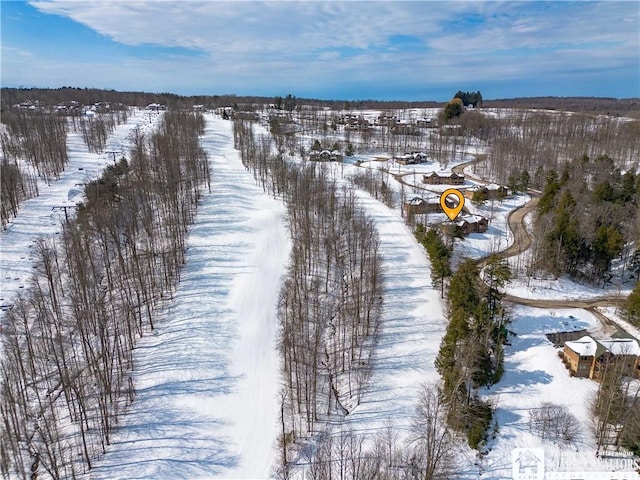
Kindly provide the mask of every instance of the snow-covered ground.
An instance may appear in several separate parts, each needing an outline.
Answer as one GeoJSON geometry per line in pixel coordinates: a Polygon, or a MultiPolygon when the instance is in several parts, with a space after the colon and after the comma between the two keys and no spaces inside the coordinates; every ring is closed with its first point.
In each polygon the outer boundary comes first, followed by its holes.
{"type": "MultiPolygon", "coordinates": [[[[207,114],[207,128],[201,143],[209,155],[212,173],[212,192],[204,195],[190,233],[185,265],[175,297],[169,300],[154,332],[141,340],[136,348],[133,378],[137,397],[119,423],[112,443],[87,478],[266,478],[277,453],[279,366],[276,344],[276,304],[290,249],[283,204],[264,194],[241,164],[238,152],[233,149],[232,123],[207,114]]],[[[512,450],[519,447],[543,447],[549,471],[577,471],[577,465],[592,472],[609,466],[595,460],[587,405],[598,384],[589,380],[570,377],[545,333],[585,329],[596,335],[604,333],[598,320],[585,310],[550,310],[513,306],[511,330],[517,333],[505,350],[505,374],[499,383],[481,394],[495,402],[499,433],[490,443],[491,451],[459,478],[511,479],[512,450]],[[579,419],[583,436],[575,445],[562,446],[540,440],[528,431],[529,411],[545,400],[568,406],[579,419]]],[[[369,384],[360,404],[347,415],[344,427],[371,434],[393,424],[400,433],[409,428],[421,383],[439,379],[433,364],[446,326],[443,302],[431,285],[428,259],[396,209],[390,209],[363,192],[357,192],[361,203],[377,224],[385,286],[382,324],[369,384]]],[[[52,206],[73,205],[83,189],[79,184],[93,179],[110,160],[106,155],[89,155],[80,137],[71,133],[68,140],[71,163],[59,181],[40,187],[41,196],[25,202],[19,215],[2,235],[0,303],[8,304],[30,276],[33,266],[29,248],[38,235],[55,235],[64,212],[52,212],[52,206]]],[[[456,256],[477,258],[508,246],[513,240],[507,225],[507,214],[528,199],[520,196],[480,207],[468,206],[473,212],[493,217],[488,231],[456,242],[456,256]]],[[[507,292],[533,298],[577,299],[593,295],[590,289],[562,280],[537,286],[513,282],[507,292]]],[[[128,132],[142,121],[139,112],[111,136],[106,150],[126,150],[128,132]]],[[[412,173],[415,168],[376,160],[361,155],[362,167],[387,168],[394,173],[412,173]]],[[[436,163],[418,167],[415,175],[441,169],[436,163]]],[[[451,165],[468,160],[466,152],[454,156],[451,165]]],[[[356,172],[360,167],[344,165],[344,174],[356,172]]],[[[399,182],[391,182],[400,191],[399,182]]]]}
{"type": "Polygon", "coordinates": [[[531,278],[520,276],[512,280],[505,288],[506,293],[520,298],[537,299],[554,299],[583,300],[609,296],[614,297],[626,298],[632,289],[627,287],[623,288],[619,288],[614,286],[605,288],[595,286],[580,284],[564,276],[556,279],[552,278],[531,278]]]}
{"type": "Polygon", "coordinates": [[[209,156],[212,172],[211,193],[204,196],[189,235],[186,262],[178,288],[153,333],[142,339],[136,349],[133,377],[137,396],[116,432],[114,442],[90,474],[90,478],[121,479],[145,478],[164,479],[189,478],[266,478],[272,464],[277,434],[279,374],[279,364],[276,346],[276,311],[281,278],[288,262],[289,241],[284,222],[285,209],[282,204],[262,192],[242,165],[237,151],[233,149],[232,124],[207,114],[207,127],[201,143],[209,156]]]}
{"type": "MultiPolygon", "coordinates": [[[[557,354],[557,350],[544,335],[548,333],[587,329],[596,336],[602,329],[598,321],[591,313],[581,309],[549,310],[515,305],[512,310],[513,322],[509,328],[517,335],[510,337],[510,344],[505,347],[505,373],[500,382],[493,387],[483,390],[482,395],[495,403],[499,430],[497,437],[490,444],[491,452],[480,461],[482,478],[499,479],[512,479],[512,451],[516,448],[540,448],[544,450],[546,472],[589,472],[598,479],[613,478],[634,478],[631,467],[632,461],[626,461],[623,453],[617,458],[596,458],[589,403],[595,394],[598,383],[588,379],[571,377],[557,354]],[[544,441],[529,431],[529,411],[539,407],[543,401],[567,407],[579,421],[579,437],[573,444],[566,444],[544,441]],[[611,477],[604,476],[603,472],[612,470],[627,471],[625,477],[620,473],[611,477]]],[[[551,477],[546,478],[588,478],[584,476],[551,477]]]]}
{"type": "Polygon", "coordinates": [[[481,204],[477,204],[467,199],[465,203],[465,208],[475,215],[481,215],[489,220],[489,229],[483,233],[471,233],[463,239],[456,239],[452,264],[456,265],[461,257],[478,259],[493,252],[497,253],[509,247],[513,242],[513,235],[508,225],[508,217],[511,212],[527,203],[529,199],[529,195],[518,195],[505,198],[503,201],[489,200],[481,204]]]}
{"type": "Polygon", "coordinates": [[[425,250],[418,245],[412,233],[397,212],[390,209],[363,192],[359,192],[359,199],[366,212],[376,223],[380,239],[380,250],[385,287],[384,306],[378,343],[373,358],[373,367],[368,389],[363,396],[362,403],[346,417],[345,427],[360,433],[377,433],[391,423],[402,436],[407,432],[417,404],[420,388],[423,383],[438,381],[434,363],[446,325],[443,313],[443,303],[438,290],[431,286],[430,269],[425,250]]]}
{"type": "MultiPolygon", "coordinates": [[[[50,185],[41,180],[38,181],[39,195],[24,202],[20,207],[17,217],[10,222],[0,236],[0,305],[3,311],[10,307],[17,293],[27,287],[35,266],[34,243],[37,238],[53,236],[59,234],[62,220],[66,217],[63,207],[67,207],[67,215],[74,216],[76,203],[82,199],[85,184],[98,176],[104,167],[113,162],[111,154],[105,153],[100,154],[90,153],[82,138],[82,134],[69,132],[67,138],[67,147],[69,162],[59,179],[51,180],[50,185]]],[[[143,133],[154,128],[158,116],[151,116],[138,109],[131,109],[126,122],[119,125],[107,140],[105,152],[110,151],[126,152],[129,147],[129,136],[136,127],[143,133]]],[[[0,327],[2,323],[2,315],[0,311],[0,327]]]]}

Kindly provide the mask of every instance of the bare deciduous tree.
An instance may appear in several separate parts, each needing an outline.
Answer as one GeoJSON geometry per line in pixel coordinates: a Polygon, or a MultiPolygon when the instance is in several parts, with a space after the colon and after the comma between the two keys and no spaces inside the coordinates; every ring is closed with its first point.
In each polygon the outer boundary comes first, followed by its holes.
{"type": "Polygon", "coordinates": [[[457,462],[455,433],[448,427],[446,407],[441,389],[438,384],[427,384],[422,387],[412,427],[413,445],[414,450],[412,464],[417,466],[421,479],[430,480],[448,479],[453,478],[458,470],[457,462]]]}

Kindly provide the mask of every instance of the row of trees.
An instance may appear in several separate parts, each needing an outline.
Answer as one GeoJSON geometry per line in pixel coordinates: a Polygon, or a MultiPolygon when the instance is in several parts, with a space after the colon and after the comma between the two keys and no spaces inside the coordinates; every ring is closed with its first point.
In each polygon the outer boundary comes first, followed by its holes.
{"type": "Polygon", "coordinates": [[[490,116],[477,111],[468,111],[456,121],[462,126],[463,133],[475,136],[488,143],[491,147],[486,161],[477,166],[477,173],[502,184],[507,184],[510,178],[517,179],[526,171],[531,180],[530,187],[539,189],[543,187],[546,173],[551,170],[561,171],[566,162],[586,155],[593,159],[606,154],[615,160],[615,166],[626,171],[640,168],[639,160],[640,144],[640,120],[629,120],[595,115],[519,110],[508,112],[502,112],[500,116],[490,116]]]}
{"type": "Polygon", "coordinates": [[[16,163],[10,163],[4,159],[0,164],[0,222],[3,229],[9,221],[17,216],[20,205],[22,202],[39,194],[37,178],[34,174],[24,170],[16,163]]]}
{"type": "Polygon", "coordinates": [[[389,173],[379,169],[375,170],[366,168],[361,171],[351,176],[350,181],[356,186],[366,191],[376,199],[393,209],[397,205],[396,196],[396,192],[390,184],[389,177],[389,173]]]}
{"type": "Polygon", "coordinates": [[[640,281],[638,281],[635,286],[633,290],[627,299],[626,308],[625,308],[628,320],[637,326],[640,326],[640,281]]]}
{"type": "Polygon", "coordinates": [[[153,328],[155,314],[162,302],[174,289],[184,261],[185,237],[189,223],[193,220],[200,192],[209,182],[208,161],[197,139],[204,130],[204,120],[200,114],[168,112],[158,132],[148,137],[136,136],[129,158],[109,167],[101,178],[86,187],[87,200],[79,209],[76,218],[63,223],[60,241],[39,240],[37,244],[38,267],[31,281],[31,288],[18,298],[6,317],[0,366],[0,471],[5,478],[35,478],[40,475],[58,479],[71,478],[90,468],[95,457],[105,451],[119,415],[136,394],[129,373],[133,366],[133,348],[138,338],[153,328]]]}
{"type": "Polygon", "coordinates": [[[281,294],[279,314],[281,327],[280,345],[286,382],[285,391],[288,399],[289,419],[288,429],[296,439],[315,431],[316,423],[327,421],[336,414],[340,419],[359,404],[371,368],[371,357],[378,330],[382,304],[382,282],[377,233],[371,219],[367,217],[357,203],[354,193],[350,190],[340,191],[324,176],[323,169],[310,166],[300,171],[296,182],[290,186],[296,194],[296,200],[288,203],[290,224],[294,244],[292,258],[281,294]]]}
{"type": "Polygon", "coordinates": [[[441,237],[435,229],[426,230],[423,224],[419,224],[416,228],[415,233],[416,238],[420,244],[424,246],[429,256],[431,264],[431,276],[433,285],[440,288],[442,298],[444,298],[445,284],[446,279],[451,276],[452,270],[451,271],[450,259],[453,252],[453,249],[445,244],[441,237]]]}
{"type": "Polygon", "coordinates": [[[466,92],[458,91],[453,98],[458,98],[462,100],[464,106],[471,106],[475,108],[483,106],[483,99],[480,91],[474,92],[466,92]]]}
{"type": "Polygon", "coordinates": [[[38,195],[38,175],[48,182],[51,178],[56,177],[63,171],[68,160],[66,146],[67,122],[65,118],[47,114],[8,113],[3,115],[2,121],[7,126],[0,134],[0,141],[3,157],[0,166],[0,179],[2,188],[0,192],[0,220],[3,228],[16,216],[22,202],[38,195]]]}
{"type": "Polygon", "coordinates": [[[623,446],[637,455],[640,454],[640,388],[626,377],[633,368],[634,357],[629,351],[627,356],[623,353],[610,357],[606,354],[599,359],[599,367],[600,381],[591,406],[594,417],[594,427],[597,449],[616,449],[623,446]]]}
{"type": "Polygon", "coordinates": [[[306,478],[314,480],[377,478],[387,480],[412,480],[417,479],[432,480],[454,478],[459,472],[463,462],[455,432],[448,426],[446,408],[440,387],[436,384],[427,384],[422,387],[409,433],[406,439],[402,440],[393,424],[389,423],[385,429],[374,433],[356,433],[351,430],[341,430],[334,434],[322,433],[318,436],[317,444],[314,450],[304,452],[306,478]]]}
{"type": "Polygon", "coordinates": [[[119,110],[112,113],[104,113],[91,116],[84,116],[77,118],[73,117],[74,126],[82,135],[84,141],[90,152],[97,153],[102,153],[106,146],[106,142],[108,138],[120,123],[126,122],[127,118],[127,110],[119,110]]]}
{"type": "Polygon", "coordinates": [[[38,176],[47,182],[53,178],[57,178],[64,169],[68,161],[66,142],[67,138],[67,119],[53,114],[45,114],[41,113],[33,114],[9,112],[3,115],[2,121],[6,126],[6,131],[0,135],[0,140],[4,157],[4,161],[16,164],[20,160],[24,161],[37,172],[38,176]]]}
{"type": "MultiPolygon", "coordinates": [[[[0,174],[2,184],[0,212],[0,219],[3,227],[16,216],[21,203],[25,200],[38,195],[37,176],[48,182],[53,178],[57,178],[64,169],[68,160],[66,145],[68,122],[66,117],[52,114],[36,113],[19,113],[9,112],[3,115],[3,121],[8,127],[0,136],[3,156],[0,174]]],[[[74,128],[82,133],[83,139],[90,152],[101,153],[104,149],[108,137],[119,123],[126,121],[127,115],[126,109],[110,114],[103,114],[93,117],[71,117],[74,128]]]]}
{"type": "MultiPolygon", "coordinates": [[[[181,96],[169,93],[122,92],[110,90],[66,86],[55,89],[29,88],[1,88],[2,113],[12,106],[28,100],[41,102],[50,105],[76,101],[84,105],[91,105],[98,102],[118,103],[143,107],[151,103],[161,103],[173,108],[189,108],[195,104],[202,104],[209,108],[228,106],[236,103],[244,110],[254,107],[261,108],[279,100],[272,97],[242,96],[232,94],[222,95],[213,95],[181,96]]],[[[624,99],[585,97],[528,97],[524,98],[489,100],[482,101],[485,107],[555,110],[611,115],[626,115],[638,118],[640,109],[635,98],[624,99]]],[[[386,109],[441,108],[441,103],[434,101],[418,101],[414,102],[400,101],[359,100],[355,101],[307,99],[297,98],[295,103],[304,108],[330,108],[335,110],[364,109],[386,109]]]]}
{"type": "Polygon", "coordinates": [[[462,261],[451,277],[447,292],[449,322],[436,361],[436,367],[443,380],[443,390],[448,406],[448,421],[453,429],[465,433],[470,446],[479,450],[486,440],[487,433],[492,423],[492,406],[477,394],[478,387],[495,384],[501,378],[503,371],[503,347],[508,334],[507,326],[509,322],[508,313],[502,304],[500,290],[510,277],[510,270],[506,261],[490,257],[484,270],[484,285],[479,282],[478,268],[475,262],[467,259],[462,261]]]}

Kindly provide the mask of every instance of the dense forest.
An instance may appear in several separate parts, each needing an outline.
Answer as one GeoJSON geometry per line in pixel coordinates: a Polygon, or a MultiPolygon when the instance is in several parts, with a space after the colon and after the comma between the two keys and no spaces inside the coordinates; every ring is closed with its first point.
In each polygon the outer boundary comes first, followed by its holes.
{"type": "Polygon", "coordinates": [[[605,155],[592,159],[585,155],[565,165],[560,173],[550,169],[547,174],[544,188],[539,201],[534,244],[535,260],[534,266],[554,274],[567,273],[574,277],[586,278],[589,282],[603,284],[609,278],[612,260],[621,254],[626,244],[631,246],[637,242],[639,233],[640,177],[630,170],[623,174],[610,157],[605,155]]]}
{"type": "Polygon", "coordinates": [[[514,192],[528,192],[535,196],[540,196],[532,252],[526,265],[519,265],[515,273],[531,276],[568,274],[574,278],[601,285],[609,279],[611,262],[622,255],[624,269],[638,269],[637,260],[633,260],[640,236],[640,121],[570,113],[516,111],[503,118],[489,116],[473,111],[462,114],[457,122],[464,131],[484,140],[491,148],[485,159],[474,166],[475,173],[506,185],[514,192]]]}

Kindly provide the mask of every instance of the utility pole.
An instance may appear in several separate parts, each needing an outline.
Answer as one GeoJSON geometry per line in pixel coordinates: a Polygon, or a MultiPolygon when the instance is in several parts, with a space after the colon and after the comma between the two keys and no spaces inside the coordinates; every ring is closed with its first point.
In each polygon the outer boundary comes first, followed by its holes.
{"type": "Polygon", "coordinates": [[[54,206],[51,211],[55,211],[57,209],[63,209],[65,215],[65,219],[68,224],[69,219],[68,216],[68,209],[74,208],[73,209],[77,208],[77,205],[61,205],[59,206],[54,206]]]}
{"type": "Polygon", "coordinates": [[[122,153],[122,151],[105,151],[105,153],[110,154],[112,155],[112,159],[114,163],[114,166],[117,162],[116,157],[116,154],[122,153]]]}

